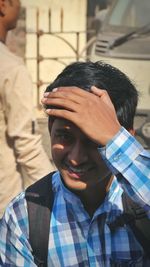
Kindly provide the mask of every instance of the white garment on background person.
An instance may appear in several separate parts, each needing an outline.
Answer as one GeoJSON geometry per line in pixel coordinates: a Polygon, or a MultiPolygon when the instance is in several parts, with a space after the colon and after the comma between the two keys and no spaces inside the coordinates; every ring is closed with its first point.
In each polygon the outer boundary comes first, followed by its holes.
{"type": "Polygon", "coordinates": [[[32,81],[27,69],[22,59],[10,52],[6,45],[0,42],[0,217],[1,217],[6,206],[19,192],[43,176],[54,170],[54,166],[50,161],[42,145],[42,138],[38,131],[38,127],[34,112],[33,101],[33,90],[32,81]],[[24,179],[20,172],[21,168],[26,175],[26,179],[24,179]]]}

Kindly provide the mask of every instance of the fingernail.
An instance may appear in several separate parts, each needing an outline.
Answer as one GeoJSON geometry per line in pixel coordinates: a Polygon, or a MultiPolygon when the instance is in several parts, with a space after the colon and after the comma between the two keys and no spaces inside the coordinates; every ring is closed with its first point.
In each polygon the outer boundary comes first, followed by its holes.
{"type": "Polygon", "coordinates": [[[55,92],[59,89],[57,88],[55,88],[51,91],[55,92]]]}
{"type": "Polygon", "coordinates": [[[50,109],[46,109],[45,112],[48,113],[52,110],[50,109]]]}
{"type": "Polygon", "coordinates": [[[42,98],[41,101],[43,103],[47,102],[46,101],[46,98],[42,98]]]}
{"type": "Polygon", "coordinates": [[[49,94],[49,92],[45,92],[44,95],[44,97],[47,97],[49,94]]]}

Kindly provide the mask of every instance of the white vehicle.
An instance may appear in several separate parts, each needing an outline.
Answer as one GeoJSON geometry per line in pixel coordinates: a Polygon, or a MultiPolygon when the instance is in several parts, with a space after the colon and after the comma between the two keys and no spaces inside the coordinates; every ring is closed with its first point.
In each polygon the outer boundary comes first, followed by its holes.
{"type": "Polygon", "coordinates": [[[94,61],[102,60],[111,64],[117,67],[129,76],[131,80],[133,80],[140,94],[139,104],[138,106],[137,115],[141,116],[144,120],[140,126],[138,125],[137,134],[143,138],[146,146],[150,149],[150,0],[114,0],[105,17],[99,29],[97,36],[96,42],[92,48],[91,55],[91,60],[94,61]]]}

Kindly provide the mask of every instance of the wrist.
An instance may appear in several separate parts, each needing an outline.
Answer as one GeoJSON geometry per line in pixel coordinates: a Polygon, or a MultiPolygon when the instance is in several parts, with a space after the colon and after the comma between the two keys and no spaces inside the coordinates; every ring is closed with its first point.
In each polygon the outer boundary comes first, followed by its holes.
{"type": "Polygon", "coordinates": [[[101,146],[106,146],[111,140],[115,138],[115,137],[119,132],[121,128],[121,125],[117,125],[119,126],[113,127],[111,128],[109,132],[105,133],[105,135],[104,135],[102,140],[99,142],[101,148],[101,146]]]}

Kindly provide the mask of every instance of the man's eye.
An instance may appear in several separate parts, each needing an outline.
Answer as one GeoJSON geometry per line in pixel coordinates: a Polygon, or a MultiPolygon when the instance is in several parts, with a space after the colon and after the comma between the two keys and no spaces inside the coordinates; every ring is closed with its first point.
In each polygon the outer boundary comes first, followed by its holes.
{"type": "Polygon", "coordinates": [[[92,141],[88,139],[85,139],[84,141],[84,145],[88,147],[95,148],[97,147],[97,144],[92,141]]]}
{"type": "Polygon", "coordinates": [[[72,142],[72,138],[73,139],[70,135],[66,134],[57,134],[56,136],[59,141],[61,142],[65,142],[66,143],[67,142],[68,143],[72,142]]]}

